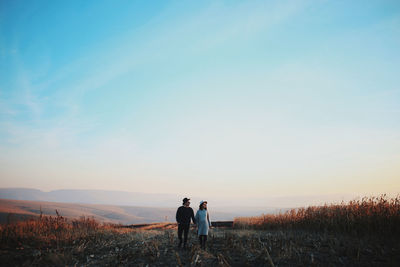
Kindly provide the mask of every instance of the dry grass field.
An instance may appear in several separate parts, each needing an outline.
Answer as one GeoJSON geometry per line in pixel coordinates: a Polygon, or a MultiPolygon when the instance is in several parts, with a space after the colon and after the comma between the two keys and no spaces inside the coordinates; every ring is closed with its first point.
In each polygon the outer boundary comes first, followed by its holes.
{"type": "Polygon", "coordinates": [[[190,230],[190,246],[185,250],[177,248],[176,224],[162,223],[132,227],[110,224],[101,224],[91,218],[83,218],[72,220],[59,216],[42,216],[36,219],[2,225],[0,231],[0,265],[5,266],[399,266],[400,260],[399,224],[394,224],[400,215],[398,198],[394,199],[364,199],[364,200],[341,205],[341,209],[336,206],[313,207],[308,209],[300,209],[272,217],[266,215],[255,218],[239,218],[235,220],[233,228],[211,228],[206,250],[201,250],[198,244],[194,227],[190,230]],[[360,217],[348,212],[356,207],[360,217]],[[344,222],[352,222],[351,226],[344,228],[344,222]],[[360,226],[362,230],[354,231],[360,226]],[[384,207],[389,207],[390,213],[384,207]]]}
{"type": "Polygon", "coordinates": [[[270,230],[275,229],[286,230],[291,229],[319,231],[334,233],[343,233],[360,236],[367,235],[394,236],[400,236],[400,197],[389,198],[385,195],[377,197],[364,198],[360,200],[355,200],[348,203],[335,204],[296,209],[292,209],[282,214],[270,214],[254,217],[249,217],[235,218],[234,223],[235,228],[248,229],[257,229],[270,230]]]}

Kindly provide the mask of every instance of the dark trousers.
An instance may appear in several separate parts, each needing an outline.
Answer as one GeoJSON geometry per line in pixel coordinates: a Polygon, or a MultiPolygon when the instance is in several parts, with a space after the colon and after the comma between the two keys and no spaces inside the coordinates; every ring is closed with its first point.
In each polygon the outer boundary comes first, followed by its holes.
{"type": "Polygon", "coordinates": [[[182,232],[184,235],[184,244],[188,243],[187,242],[189,229],[190,228],[190,224],[178,224],[178,236],[180,243],[181,246],[182,242],[182,232]]]}
{"type": "Polygon", "coordinates": [[[199,235],[199,239],[200,243],[202,249],[205,249],[206,245],[207,237],[207,235],[199,235]]]}

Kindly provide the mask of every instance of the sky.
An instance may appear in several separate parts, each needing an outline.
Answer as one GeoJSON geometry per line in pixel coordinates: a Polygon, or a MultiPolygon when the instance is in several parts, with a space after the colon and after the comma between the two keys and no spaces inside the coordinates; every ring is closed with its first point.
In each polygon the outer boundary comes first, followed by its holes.
{"type": "Polygon", "coordinates": [[[399,194],[400,187],[400,1],[388,1],[122,1],[89,0],[85,1],[37,1],[0,0],[0,187],[24,187],[44,190],[67,189],[94,189],[242,199],[283,196],[399,194]]]}

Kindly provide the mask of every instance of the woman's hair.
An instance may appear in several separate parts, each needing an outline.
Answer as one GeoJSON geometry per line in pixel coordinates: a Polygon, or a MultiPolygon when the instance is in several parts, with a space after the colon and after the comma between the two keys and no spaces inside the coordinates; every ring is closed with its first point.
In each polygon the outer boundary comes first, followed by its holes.
{"type": "MultiPolygon", "coordinates": [[[[204,203],[207,203],[205,202],[199,205],[199,209],[202,210],[203,208],[202,207],[204,203]]],[[[204,209],[207,210],[206,206],[204,209]]]]}

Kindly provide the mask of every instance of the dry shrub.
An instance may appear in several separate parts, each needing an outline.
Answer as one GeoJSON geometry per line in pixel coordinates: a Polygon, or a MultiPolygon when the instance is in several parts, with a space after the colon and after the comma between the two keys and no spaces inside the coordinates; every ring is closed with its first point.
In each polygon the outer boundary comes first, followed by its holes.
{"type": "Polygon", "coordinates": [[[400,235],[400,197],[388,198],[385,194],[378,197],[364,198],[360,200],[354,200],[347,203],[325,205],[323,206],[313,206],[306,208],[292,209],[286,212],[275,215],[270,214],[254,217],[239,217],[234,219],[234,227],[245,229],[247,228],[271,230],[276,229],[284,229],[313,230],[361,235],[370,234],[388,236],[396,236],[400,235]]]}
{"type": "Polygon", "coordinates": [[[41,216],[36,219],[32,219],[27,221],[21,221],[0,226],[0,241],[1,247],[16,247],[26,245],[37,248],[56,247],[72,244],[83,239],[93,239],[104,230],[120,231],[114,225],[108,224],[101,224],[93,218],[82,217],[78,219],[69,220],[62,216],[56,211],[57,216],[41,216]]]}

